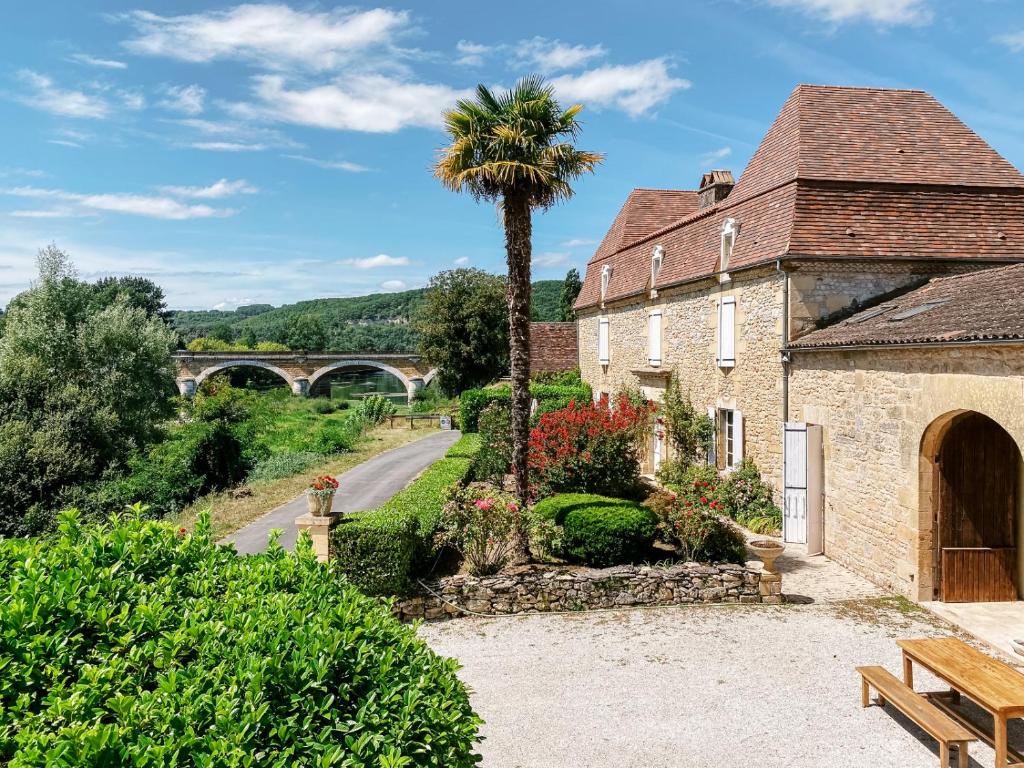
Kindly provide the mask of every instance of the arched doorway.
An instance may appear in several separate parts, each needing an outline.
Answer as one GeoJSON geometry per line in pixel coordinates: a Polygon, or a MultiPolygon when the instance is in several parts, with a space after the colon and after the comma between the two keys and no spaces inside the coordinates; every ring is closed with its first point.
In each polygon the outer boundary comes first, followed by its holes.
{"type": "Polygon", "coordinates": [[[938,419],[926,434],[922,447],[924,496],[929,503],[933,526],[933,560],[937,597],[944,602],[1015,601],[1019,597],[1018,530],[1020,526],[1021,474],[1021,454],[1014,439],[993,419],[974,411],[961,411],[938,419]]]}

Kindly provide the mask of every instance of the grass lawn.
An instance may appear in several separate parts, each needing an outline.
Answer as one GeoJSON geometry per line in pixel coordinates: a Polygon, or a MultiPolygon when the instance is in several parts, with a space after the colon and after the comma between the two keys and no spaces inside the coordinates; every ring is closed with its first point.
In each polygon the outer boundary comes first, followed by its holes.
{"type": "MultiPolygon", "coordinates": [[[[385,424],[368,432],[350,452],[329,456],[296,475],[271,481],[252,481],[234,489],[210,494],[199,499],[170,519],[176,525],[191,529],[200,510],[210,508],[214,537],[219,538],[235,531],[269,511],[301,494],[307,486],[311,477],[322,474],[338,475],[372,457],[437,431],[436,427],[421,426],[411,431],[407,427],[391,429],[385,424]]],[[[346,411],[323,415],[314,413],[308,402],[298,401],[297,405],[288,408],[266,437],[273,450],[285,451],[306,430],[315,422],[321,424],[323,419],[343,419],[346,411]]]]}

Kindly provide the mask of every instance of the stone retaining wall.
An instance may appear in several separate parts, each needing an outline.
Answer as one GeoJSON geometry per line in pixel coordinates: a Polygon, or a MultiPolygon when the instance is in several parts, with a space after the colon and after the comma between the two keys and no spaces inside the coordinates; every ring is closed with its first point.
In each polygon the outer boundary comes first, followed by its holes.
{"type": "Polygon", "coordinates": [[[761,583],[761,572],[741,565],[685,563],[667,567],[623,566],[605,569],[589,569],[536,565],[517,567],[499,575],[479,578],[467,575],[450,576],[428,584],[430,591],[442,596],[443,600],[427,592],[395,602],[394,614],[402,620],[424,619],[434,620],[463,615],[459,608],[482,614],[505,614],[613,608],[634,606],[703,603],[779,603],[783,600],[775,583],[761,583]]]}

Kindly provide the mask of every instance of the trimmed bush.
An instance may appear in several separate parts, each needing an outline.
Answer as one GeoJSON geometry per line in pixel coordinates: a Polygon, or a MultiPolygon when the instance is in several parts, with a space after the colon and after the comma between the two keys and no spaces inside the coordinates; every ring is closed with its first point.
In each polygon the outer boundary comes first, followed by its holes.
{"type": "Polygon", "coordinates": [[[138,516],[109,526],[83,526],[76,513],[64,513],[56,536],[38,539],[7,539],[0,547],[0,763],[21,766],[177,765],[181,767],[263,765],[378,767],[383,765],[469,768],[479,762],[474,752],[480,720],[472,711],[455,662],[437,656],[378,601],[368,599],[317,563],[306,538],[293,556],[273,545],[267,554],[243,557],[210,541],[208,517],[190,534],[138,516]]]}
{"type": "Polygon", "coordinates": [[[560,527],[555,555],[572,558],[597,567],[604,567],[641,561],[649,555],[656,535],[657,518],[651,510],[631,501],[588,494],[561,494],[544,499],[533,508],[533,517],[560,527]]]}
{"type": "Polygon", "coordinates": [[[403,595],[410,590],[414,576],[428,568],[434,551],[433,538],[439,527],[443,508],[450,489],[468,478],[480,440],[475,434],[461,437],[445,457],[431,466],[414,482],[378,509],[358,514],[336,526],[331,535],[331,559],[337,569],[364,592],[371,595],[403,595]]]}
{"type": "Polygon", "coordinates": [[[512,458],[511,419],[510,409],[499,403],[491,403],[479,415],[479,435],[481,439],[481,447],[475,462],[473,471],[475,479],[499,482],[510,471],[512,458]]]}
{"type": "MultiPolygon", "coordinates": [[[[510,404],[511,390],[506,386],[481,389],[472,389],[464,391],[460,396],[459,406],[460,426],[463,432],[477,432],[479,427],[479,416],[482,410],[492,403],[510,404]]],[[[530,383],[530,396],[537,400],[539,413],[545,413],[565,407],[572,401],[588,402],[593,400],[592,389],[586,383],[579,386],[564,386],[530,383]]]]}

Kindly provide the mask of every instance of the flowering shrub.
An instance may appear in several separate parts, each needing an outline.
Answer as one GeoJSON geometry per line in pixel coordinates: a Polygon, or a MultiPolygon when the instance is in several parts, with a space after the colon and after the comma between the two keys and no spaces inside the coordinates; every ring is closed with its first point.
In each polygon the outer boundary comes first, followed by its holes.
{"type": "Polygon", "coordinates": [[[694,561],[743,563],[746,558],[745,542],[741,532],[720,516],[724,510],[721,502],[706,495],[697,496],[695,500],[686,495],[676,494],[670,491],[654,495],[646,504],[658,517],[659,536],[675,547],[679,556],[688,561],[694,561]]]}
{"type": "Polygon", "coordinates": [[[579,404],[572,400],[567,408],[542,415],[530,436],[529,457],[532,486],[538,496],[543,497],[560,492],[584,492],[612,496],[630,495],[639,480],[642,435],[648,424],[653,407],[649,404],[637,405],[624,395],[620,395],[611,410],[606,402],[579,404]]]}
{"type": "Polygon", "coordinates": [[[722,483],[722,498],[734,519],[756,533],[774,535],[781,531],[782,523],[782,514],[780,509],[774,502],[772,496],[772,487],[763,481],[759,469],[752,460],[745,459],[740,467],[731,472],[722,483]]]}
{"type": "Polygon", "coordinates": [[[462,555],[470,573],[479,576],[497,573],[510,562],[524,541],[524,517],[514,496],[483,483],[474,483],[453,492],[443,511],[436,543],[453,547],[462,555]]]}

